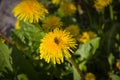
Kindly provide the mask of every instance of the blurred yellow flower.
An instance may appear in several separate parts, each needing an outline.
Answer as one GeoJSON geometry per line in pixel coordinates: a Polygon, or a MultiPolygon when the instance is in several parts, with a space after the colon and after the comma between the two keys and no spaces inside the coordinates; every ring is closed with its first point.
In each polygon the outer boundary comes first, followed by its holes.
{"type": "Polygon", "coordinates": [[[13,10],[13,13],[15,17],[16,17],[20,20],[27,21],[31,23],[35,23],[40,21],[38,20],[44,18],[46,13],[48,13],[47,9],[45,9],[45,7],[40,3],[36,0],[24,0],[16,6],[15,7],[13,10]]]}
{"type": "Polygon", "coordinates": [[[117,68],[120,69],[120,60],[117,60],[116,65],[117,68]]]}
{"type": "Polygon", "coordinates": [[[80,30],[79,26],[77,25],[71,25],[67,27],[66,28],[65,30],[69,32],[74,36],[77,36],[79,34],[80,30]]]}
{"type": "Polygon", "coordinates": [[[92,73],[87,73],[85,76],[85,80],[96,80],[96,78],[94,74],[92,73]]]}
{"type": "Polygon", "coordinates": [[[81,43],[85,43],[89,41],[90,39],[90,37],[88,33],[87,32],[83,32],[81,36],[80,34],[80,38],[79,36],[78,41],[83,42],[81,43]]]}
{"type": "Polygon", "coordinates": [[[95,32],[89,31],[87,32],[83,32],[81,36],[80,34],[77,38],[78,41],[83,43],[87,43],[89,40],[94,38],[98,36],[94,33],[95,32]]]}
{"type": "Polygon", "coordinates": [[[92,39],[98,36],[94,33],[95,32],[89,31],[88,32],[90,39],[92,39]]]}
{"type": "Polygon", "coordinates": [[[52,3],[54,4],[58,4],[62,1],[60,0],[52,0],[52,3]]]}
{"type": "Polygon", "coordinates": [[[69,16],[73,15],[76,11],[77,10],[75,5],[71,2],[66,2],[64,3],[60,6],[59,11],[63,13],[64,15],[69,16]]]}
{"type": "Polygon", "coordinates": [[[94,6],[96,9],[97,10],[102,10],[103,9],[113,1],[111,0],[96,0],[94,6]]]}
{"type": "Polygon", "coordinates": [[[45,20],[43,20],[42,28],[46,31],[55,29],[57,27],[61,27],[63,23],[62,22],[60,18],[56,16],[48,16],[48,18],[47,16],[45,20]]]}
{"type": "Polygon", "coordinates": [[[59,29],[54,29],[53,32],[50,32],[47,34],[46,35],[41,41],[40,48],[39,46],[40,53],[40,57],[41,59],[45,59],[45,60],[48,64],[51,60],[54,64],[58,63],[59,64],[64,62],[64,55],[67,59],[70,58],[71,58],[71,56],[70,52],[74,53],[73,52],[72,48],[76,48],[76,42],[74,38],[73,39],[69,32],[64,31],[59,29]]]}
{"type": "Polygon", "coordinates": [[[15,24],[15,29],[20,29],[20,27],[19,20],[17,20],[15,24]]]}

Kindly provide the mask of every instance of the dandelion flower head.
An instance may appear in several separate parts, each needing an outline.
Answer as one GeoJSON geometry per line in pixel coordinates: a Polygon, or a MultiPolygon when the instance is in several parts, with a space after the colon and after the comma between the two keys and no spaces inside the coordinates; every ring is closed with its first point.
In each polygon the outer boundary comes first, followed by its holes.
{"type": "Polygon", "coordinates": [[[50,61],[54,63],[55,65],[56,63],[60,64],[64,62],[64,57],[68,59],[69,58],[71,58],[71,56],[70,52],[74,53],[73,52],[73,50],[71,49],[76,48],[76,42],[74,38],[73,39],[69,32],[64,31],[66,30],[55,29],[51,32],[50,32],[47,34],[46,35],[42,40],[39,48],[40,50],[40,57],[41,59],[45,59],[45,60],[48,64],[50,61]]]}
{"type": "Polygon", "coordinates": [[[83,32],[81,36],[80,34],[77,38],[78,41],[84,43],[86,43],[90,40],[98,36],[94,33],[95,32],[89,31],[87,32],[83,32]]]}
{"type": "Polygon", "coordinates": [[[18,18],[20,20],[27,21],[31,23],[36,23],[41,19],[45,17],[45,14],[49,13],[48,12],[46,8],[39,2],[36,0],[24,0],[21,2],[16,6],[15,7],[13,10],[13,12],[14,16],[18,18]]]}
{"type": "Polygon", "coordinates": [[[105,8],[103,7],[105,7],[111,3],[113,1],[111,0],[96,0],[94,6],[96,9],[97,10],[101,10],[105,8]]]}
{"type": "Polygon", "coordinates": [[[77,10],[75,5],[71,2],[66,2],[64,3],[60,6],[59,11],[63,13],[64,15],[69,16],[73,15],[76,11],[77,10]]]}
{"type": "Polygon", "coordinates": [[[53,29],[61,27],[63,23],[62,22],[60,18],[56,16],[49,16],[44,19],[46,20],[43,20],[43,26],[42,24],[43,29],[47,31],[48,30],[53,30],[53,29]]]}
{"type": "Polygon", "coordinates": [[[85,80],[96,80],[96,78],[94,74],[89,72],[89,74],[88,72],[85,76],[85,80]]]}
{"type": "Polygon", "coordinates": [[[79,34],[80,30],[79,26],[77,25],[69,25],[65,30],[71,33],[73,36],[77,36],[79,34]]]}
{"type": "Polygon", "coordinates": [[[86,43],[90,40],[90,37],[88,33],[87,32],[83,32],[81,36],[80,34],[77,39],[79,42],[86,43]]]}

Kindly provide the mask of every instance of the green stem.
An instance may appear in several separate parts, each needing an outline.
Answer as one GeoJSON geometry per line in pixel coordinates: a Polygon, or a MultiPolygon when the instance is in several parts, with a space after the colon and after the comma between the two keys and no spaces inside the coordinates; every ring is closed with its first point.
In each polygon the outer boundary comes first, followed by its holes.
{"type": "Polygon", "coordinates": [[[114,18],[113,9],[112,5],[109,6],[110,14],[110,19],[113,20],[114,18]]]}
{"type": "Polygon", "coordinates": [[[78,66],[73,60],[74,59],[69,59],[69,61],[72,65],[72,67],[73,65],[79,74],[81,78],[81,80],[84,80],[84,76],[78,66]]]}
{"type": "Polygon", "coordinates": [[[13,45],[14,45],[14,42],[7,38],[6,36],[1,33],[0,32],[0,37],[10,44],[13,45]]]}

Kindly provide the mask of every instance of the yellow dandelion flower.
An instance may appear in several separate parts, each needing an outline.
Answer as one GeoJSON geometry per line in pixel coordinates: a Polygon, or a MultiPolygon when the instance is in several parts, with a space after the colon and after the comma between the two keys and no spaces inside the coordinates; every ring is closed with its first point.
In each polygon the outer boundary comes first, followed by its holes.
{"type": "Polygon", "coordinates": [[[96,2],[94,5],[94,6],[96,9],[97,10],[102,10],[104,7],[104,5],[99,2],[96,2]]]}
{"type": "Polygon", "coordinates": [[[74,36],[77,36],[79,34],[80,30],[79,26],[77,25],[72,25],[68,26],[65,30],[69,32],[74,36]]]}
{"type": "Polygon", "coordinates": [[[97,10],[102,10],[103,9],[113,1],[111,0],[96,0],[94,6],[96,9],[97,10]]]}
{"type": "Polygon", "coordinates": [[[117,60],[116,65],[117,68],[120,69],[120,60],[117,60]]]}
{"type": "Polygon", "coordinates": [[[60,6],[59,11],[63,13],[64,15],[69,16],[73,15],[76,11],[76,6],[71,2],[66,2],[64,3],[60,6]]]}
{"type": "Polygon", "coordinates": [[[95,32],[89,31],[87,32],[83,32],[82,35],[77,36],[77,39],[79,42],[86,43],[90,40],[98,36],[94,33],[95,32]]]}
{"type": "Polygon", "coordinates": [[[80,42],[85,43],[89,41],[90,40],[90,36],[89,36],[88,32],[83,32],[82,35],[78,36],[78,39],[76,39],[80,42]]]}
{"type": "Polygon", "coordinates": [[[27,21],[31,23],[35,23],[39,21],[40,19],[44,18],[46,13],[48,13],[47,9],[45,9],[45,7],[40,3],[36,0],[24,0],[16,6],[15,7],[13,10],[13,13],[15,17],[16,17],[20,20],[27,21]]]}
{"type": "Polygon", "coordinates": [[[87,73],[85,76],[85,80],[96,80],[96,78],[94,74],[92,73],[87,73]]]}
{"type": "Polygon", "coordinates": [[[52,0],[52,3],[55,4],[59,4],[61,0],[52,0]]]}
{"type": "Polygon", "coordinates": [[[15,29],[20,29],[20,27],[19,20],[17,20],[15,24],[15,29]]]}
{"type": "Polygon", "coordinates": [[[88,31],[88,32],[90,39],[96,38],[97,36],[94,32],[90,31],[88,31]]]}
{"type": "Polygon", "coordinates": [[[62,23],[60,18],[56,16],[48,16],[48,18],[47,16],[45,20],[43,20],[43,25],[42,26],[45,31],[52,30],[56,28],[57,27],[61,27],[63,23],[62,23]]]}
{"type": "Polygon", "coordinates": [[[76,42],[74,38],[73,39],[69,32],[64,31],[59,29],[54,29],[53,32],[49,32],[41,41],[40,48],[39,46],[40,52],[40,57],[41,59],[45,59],[45,60],[48,64],[51,60],[54,64],[58,63],[59,64],[64,62],[64,55],[67,59],[70,58],[71,58],[71,56],[70,52],[74,53],[72,52],[74,51],[70,48],[76,48],[76,42]]]}

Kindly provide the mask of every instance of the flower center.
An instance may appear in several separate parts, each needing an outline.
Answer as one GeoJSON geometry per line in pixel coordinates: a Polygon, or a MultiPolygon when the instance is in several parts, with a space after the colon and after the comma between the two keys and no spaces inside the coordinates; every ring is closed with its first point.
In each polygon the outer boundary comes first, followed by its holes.
{"type": "Polygon", "coordinates": [[[54,41],[58,46],[59,42],[59,41],[57,37],[56,38],[55,36],[54,41]]]}

